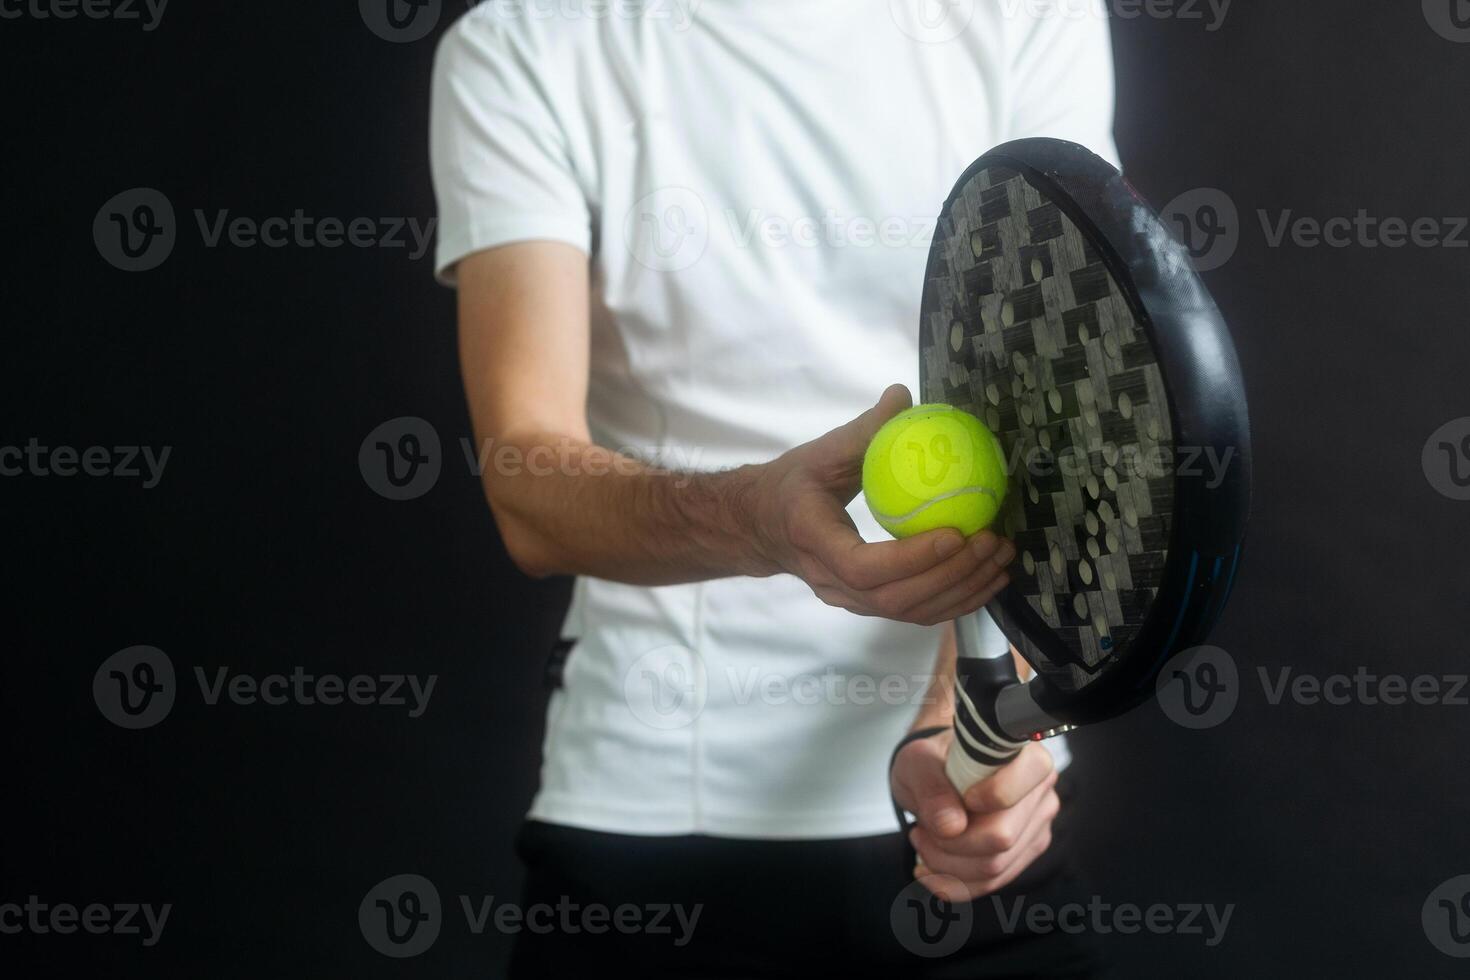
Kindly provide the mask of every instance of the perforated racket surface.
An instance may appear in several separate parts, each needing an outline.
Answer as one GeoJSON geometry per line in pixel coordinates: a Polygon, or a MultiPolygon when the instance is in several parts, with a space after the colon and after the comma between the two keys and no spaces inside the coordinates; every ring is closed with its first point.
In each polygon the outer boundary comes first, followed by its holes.
{"type": "MultiPolygon", "coordinates": [[[[1078,724],[1121,714],[1151,694],[1158,672],[1173,653],[1202,641],[1228,595],[1244,532],[1250,486],[1250,447],[1244,392],[1230,335],[1186,252],[1116,170],[1082,146],[1037,138],[1003,145],[975,162],[961,178],[941,212],[926,274],[920,330],[922,397],[968,410],[987,422],[1007,453],[1012,488],[996,526],[1018,546],[1011,584],[988,609],[1003,632],[1038,673],[1029,688],[1035,719],[1078,724]]],[[[1035,734],[1002,714],[983,725],[1001,744],[1035,734]]]]}

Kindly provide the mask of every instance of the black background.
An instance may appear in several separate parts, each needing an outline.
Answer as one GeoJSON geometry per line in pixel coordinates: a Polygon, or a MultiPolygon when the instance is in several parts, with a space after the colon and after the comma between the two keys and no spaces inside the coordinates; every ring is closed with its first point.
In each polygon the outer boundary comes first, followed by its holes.
{"type": "MultiPolygon", "coordinates": [[[[464,930],[455,895],[514,897],[519,881],[509,841],[534,788],[542,716],[541,660],[558,621],[567,583],[529,583],[510,568],[458,441],[470,434],[456,372],[452,298],[405,249],[204,248],[192,226],[194,208],[241,215],[432,216],[425,135],[433,38],[393,45],[368,32],[354,4],[175,4],[152,33],[126,21],[0,20],[5,87],[4,445],[173,446],[160,486],[119,478],[7,476],[2,481],[10,607],[6,612],[7,824],[0,901],[174,903],[157,947],[115,936],[0,936],[0,961],[32,976],[67,975],[80,964],[119,975],[496,976],[508,940],[464,930]],[[313,672],[439,674],[429,712],[411,721],[403,708],[205,706],[192,690],[193,667],[267,673],[300,665],[313,672]],[[440,941],[418,961],[394,962],[370,950],[356,926],[357,903],[375,882],[402,871],[429,876],[451,908],[440,941]],[[134,643],[159,646],[185,676],[179,704],[157,728],[126,732],[102,718],[91,698],[92,675],[106,655],[134,643]],[[138,185],[167,193],[184,227],[172,256],[153,272],[124,274],[100,258],[90,227],[104,200],[138,185]],[[395,503],[372,493],[356,463],[363,436],[388,418],[424,417],[444,440],[444,472],[431,493],[395,503]]],[[[1126,976],[1454,975],[1460,965],[1427,942],[1419,912],[1432,888],[1469,870],[1468,707],[1269,704],[1254,668],[1449,675],[1464,670],[1465,547],[1470,507],[1436,493],[1420,468],[1420,450],[1436,427],[1465,414],[1470,250],[1269,247],[1256,215],[1444,217],[1470,213],[1463,114],[1470,48],[1438,37],[1414,2],[1237,3],[1218,32],[1182,19],[1116,19],[1120,149],[1132,181],[1157,204],[1197,186],[1223,189],[1242,212],[1240,251],[1208,279],[1236,334],[1254,412],[1257,488],[1248,560],[1216,642],[1235,656],[1245,680],[1239,708],[1221,728],[1196,733],[1173,726],[1154,705],[1073,738],[1090,814],[1078,855],[1109,901],[1236,904],[1227,940],[1214,949],[1186,936],[1109,937],[1126,976]]]]}

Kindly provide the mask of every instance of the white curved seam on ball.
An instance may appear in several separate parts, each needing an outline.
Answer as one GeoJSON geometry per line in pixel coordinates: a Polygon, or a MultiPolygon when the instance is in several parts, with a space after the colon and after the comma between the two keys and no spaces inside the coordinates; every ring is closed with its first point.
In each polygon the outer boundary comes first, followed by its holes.
{"type": "Polygon", "coordinates": [[[896,516],[885,514],[880,514],[880,519],[895,522],[905,521],[918,515],[930,506],[967,493],[981,493],[996,499],[995,491],[986,487],[965,487],[938,496],[927,501],[908,513],[896,516]]]}

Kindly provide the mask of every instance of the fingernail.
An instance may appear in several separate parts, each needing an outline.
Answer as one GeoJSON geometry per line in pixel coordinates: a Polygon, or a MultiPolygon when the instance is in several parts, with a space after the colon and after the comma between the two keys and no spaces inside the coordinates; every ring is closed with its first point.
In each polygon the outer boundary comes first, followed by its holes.
{"type": "Polygon", "coordinates": [[[1016,550],[1014,545],[1009,541],[1005,541],[1000,547],[995,556],[995,562],[1002,567],[1009,565],[1016,558],[1016,550]]]}
{"type": "Polygon", "coordinates": [[[957,534],[950,533],[939,536],[936,540],[935,545],[936,552],[940,558],[946,558],[955,554],[963,547],[963,538],[957,534]]]}
{"type": "Polygon", "coordinates": [[[972,539],[972,546],[976,555],[983,560],[993,553],[997,544],[997,536],[985,530],[972,539]]]}

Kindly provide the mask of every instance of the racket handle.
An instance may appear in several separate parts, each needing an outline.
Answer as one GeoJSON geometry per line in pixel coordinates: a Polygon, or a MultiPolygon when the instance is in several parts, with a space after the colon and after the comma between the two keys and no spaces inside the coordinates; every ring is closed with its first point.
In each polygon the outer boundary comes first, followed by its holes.
{"type": "Polygon", "coordinates": [[[975,614],[955,622],[957,643],[954,719],[954,736],[946,762],[946,773],[955,787],[962,793],[1003,767],[1023,749],[1026,741],[1016,739],[1000,725],[997,707],[1003,691],[1020,685],[1008,642],[987,615],[975,614]]]}
{"type": "Polygon", "coordinates": [[[1003,762],[997,760],[997,764],[987,764],[979,761],[969,754],[959,743],[957,732],[956,740],[952,743],[946,760],[945,771],[952,784],[962,794],[970,788],[994,774],[1018,754],[1018,749],[1003,762]]]}

